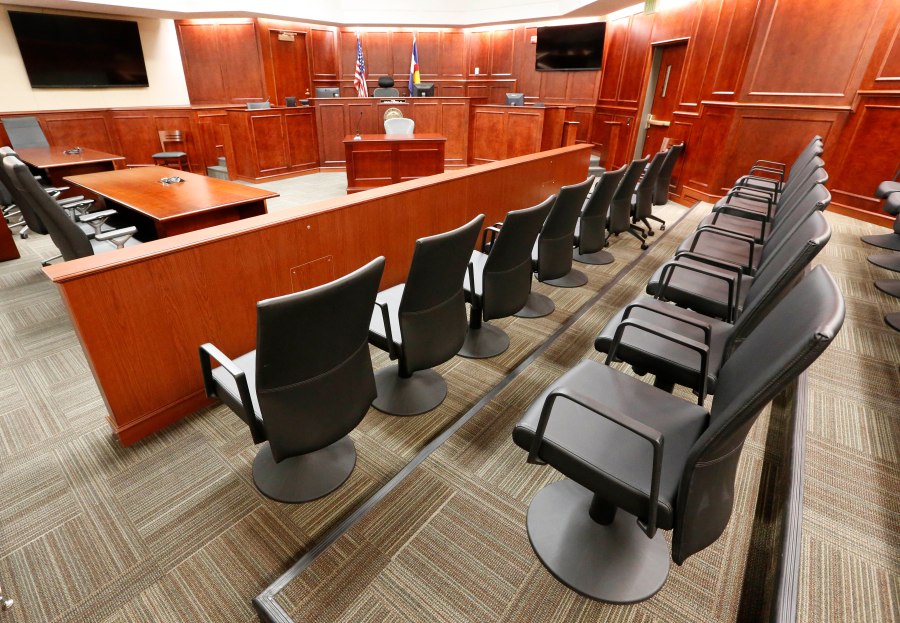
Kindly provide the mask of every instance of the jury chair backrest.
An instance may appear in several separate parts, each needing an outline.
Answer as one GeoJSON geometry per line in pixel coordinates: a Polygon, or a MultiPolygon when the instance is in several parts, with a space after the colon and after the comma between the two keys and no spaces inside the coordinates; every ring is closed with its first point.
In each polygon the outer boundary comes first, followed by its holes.
{"type": "Polygon", "coordinates": [[[773,227],[772,232],[762,249],[762,254],[756,270],[756,274],[763,272],[772,264],[776,252],[791,239],[793,234],[798,227],[805,222],[810,214],[815,211],[824,211],[831,204],[831,194],[822,183],[814,183],[798,201],[788,214],[778,221],[777,227],[773,227]]]}
{"type": "Polygon", "coordinates": [[[592,253],[602,250],[606,243],[606,227],[611,201],[626,171],[626,166],[622,165],[619,169],[602,173],[599,178],[583,207],[580,219],[579,234],[579,249],[581,253],[592,253]]]}
{"type": "Polygon", "coordinates": [[[507,215],[496,239],[491,246],[489,254],[483,268],[482,278],[483,318],[487,320],[510,316],[525,306],[531,289],[532,277],[532,247],[556,199],[555,195],[551,196],[538,205],[520,210],[510,211],[507,215]]]}
{"type": "Polygon", "coordinates": [[[635,204],[634,218],[646,218],[652,215],[653,200],[661,168],[668,152],[657,152],[652,158],[644,173],[643,177],[638,181],[635,191],[635,204]]]}
{"type": "Polygon", "coordinates": [[[654,205],[663,205],[667,203],[671,181],[675,165],[684,149],[684,143],[673,145],[665,152],[666,156],[663,162],[659,173],[653,200],[654,205]]]}
{"type": "Polygon", "coordinates": [[[584,203],[594,181],[593,175],[581,182],[561,187],[557,196],[537,239],[538,279],[543,281],[562,277],[570,272],[572,265],[572,251],[574,244],[574,232],[584,203]]]}
{"type": "Polygon", "coordinates": [[[58,203],[45,192],[41,187],[27,166],[15,157],[7,156],[4,160],[4,166],[17,183],[22,191],[28,195],[40,219],[46,227],[54,243],[57,247],[65,261],[93,255],[93,248],[85,232],[68,217],[58,203]]]}
{"type": "Polygon", "coordinates": [[[717,539],[728,524],[734,501],[734,483],[742,446],[751,427],[762,409],[813,362],[833,340],[841,328],[845,313],[844,301],[833,279],[824,266],[818,266],[767,315],[735,351],[720,370],[708,428],[693,445],[680,480],[672,540],[672,558],[679,564],[717,539]]]}
{"type": "MultiPolygon", "coordinates": [[[[16,179],[11,167],[8,167],[4,164],[0,166],[0,180],[9,192],[13,201],[19,208],[23,218],[30,231],[40,234],[47,234],[48,230],[38,214],[37,209],[34,205],[34,200],[23,191],[21,185],[16,179]]],[[[10,156],[19,161],[15,153],[5,148],[0,148],[0,156],[5,162],[5,158],[10,156]]]]}
{"type": "Polygon", "coordinates": [[[368,327],[385,262],[382,256],[346,276],[324,285],[300,292],[262,301],[257,304],[256,388],[261,417],[275,460],[307,453],[328,446],[352,431],[363,417],[377,394],[368,345],[368,327]]]}
{"type": "Polygon", "coordinates": [[[400,366],[402,374],[429,368],[450,359],[462,347],[467,329],[467,324],[463,284],[468,264],[484,219],[484,215],[479,215],[468,223],[454,230],[417,240],[408,276],[398,309],[401,340],[400,366]]]}
{"type": "Polygon", "coordinates": [[[25,116],[23,117],[17,117],[3,118],[2,123],[12,146],[17,149],[36,147],[50,147],[37,118],[32,116],[25,116]]]}
{"type": "Polygon", "coordinates": [[[645,158],[632,161],[628,166],[620,184],[613,196],[610,207],[608,228],[612,234],[628,231],[631,223],[631,212],[632,198],[638,181],[650,158],[645,158]]]}

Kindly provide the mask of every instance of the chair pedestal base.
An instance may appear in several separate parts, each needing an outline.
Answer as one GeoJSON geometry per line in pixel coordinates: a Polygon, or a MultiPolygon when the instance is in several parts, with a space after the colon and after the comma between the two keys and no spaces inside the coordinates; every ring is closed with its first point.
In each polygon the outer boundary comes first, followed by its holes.
{"type": "Polygon", "coordinates": [[[545,280],[541,282],[552,286],[566,288],[574,288],[583,286],[588,283],[588,277],[582,272],[574,268],[565,275],[555,279],[545,280]]]}
{"type": "Polygon", "coordinates": [[[414,416],[430,411],[439,406],[447,394],[447,384],[438,373],[431,369],[418,371],[408,378],[400,378],[398,363],[380,369],[375,372],[375,378],[378,395],[371,405],[383,413],[398,416],[414,416]]]}
{"type": "Polygon", "coordinates": [[[885,315],[884,319],[887,325],[897,331],[900,331],[900,312],[893,312],[885,315]]]}
{"type": "Polygon", "coordinates": [[[893,297],[900,298],[900,280],[896,279],[888,279],[884,280],[878,280],[874,282],[877,289],[893,297]]]}
{"type": "Polygon", "coordinates": [[[576,248],[573,252],[573,260],[581,263],[593,265],[606,265],[614,262],[614,258],[612,254],[606,250],[602,250],[590,253],[579,253],[576,248]]]}
{"type": "Polygon", "coordinates": [[[354,443],[348,435],[321,450],[285,459],[279,463],[275,463],[269,443],[263,444],[255,457],[252,470],[254,482],[259,491],[273,500],[286,503],[301,503],[321,498],[337,488],[346,481],[353,470],[356,462],[356,453],[354,443]]]}
{"type": "Polygon", "coordinates": [[[900,234],[892,233],[876,235],[870,235],[861,237],[861,240],[866,243],[884,249],[896,251],[900,251],[900,234]]]}
{"type": "Polygon", "coordinates": [[[874,265],[895,272],[900,272],[900,255],[896,254],[885,254],[883,255],[873,255],[868,257],[868,261],[874,265]]]}
{"type": "Polygon", "coordinates": [[[564,480],[546,486],[533,499],[528,509],[527,522],[528,535],[535,553],[551,574],[568,587],[586,597],[612,603],[633,603],[647,599],[659,591],[665,582],[669,571],[668,548],[661,530],[650,540],[638,526],[635,517],[619,509],[610,525],[597,524],[589,515],[593,493],[570,480],[564,480]]]}
{"type": "Polygon", "coordinates": [[[514,314],[515,317],[524,318],[535,318],[547,316],[555,310],[555,305],[551,299],[545,295],[532,291],[530,294],[524,307],[514,314]]]}
{"type": "Polygon", "coordinates": [[[509,348],[510,342],[509,336],[501,329],[484,321],[478,329],[469,328],[466,335],[465,342],[457,355],[468,358],[487,358],[496,356],[504,352],[509,348]]]}

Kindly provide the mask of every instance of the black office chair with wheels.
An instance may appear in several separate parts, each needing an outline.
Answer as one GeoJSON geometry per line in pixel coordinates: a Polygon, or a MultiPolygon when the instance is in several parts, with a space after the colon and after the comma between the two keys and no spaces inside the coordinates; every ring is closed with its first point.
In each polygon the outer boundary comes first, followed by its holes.
{"type": "MultiPolygon", "coordinates": [[[[134,226],[90,235],[68,216],[60,205],[42,189],[26,165],[13,156],[7,156],[3,161],[3,165],[9,177],[14,179],[19,189],[32,200],[31,205],[40,221],[59,250],[64,261],[74,259],[141,243],[131,237],[137,231],[134,226]]],[[[96,213],[101,218],[114,214],[115,211],[96,213]]],[[[45,259],[44,266],[50,261],[45,259]]]]}
{"type": "Polygon", "coordinates": [[[745,438],[763,407],[819,357],[839,332],[845,316],[844,301],[826,268],[818,267],[783,299],[736,350],[721,369],[718,388],[709,413],[704,407],[681,399],[592,360],[583,361],[544,391],[513,430],[513,441],[528,452],[528,463],[550,465],[569,478],[546,486],[532,500],[527,513],[527,532],[537,556],[558,580],[584,596],[613,603],[631,603],[650,598],[665,584],[669,569],[666,540],[658,530],[673,530],[671,557],[677,565],[715,542],[726,528],[732,512],[737,466],[745,438]]]}
{"type": "Polygon", "coordinates": [[[509,345],[509,337],[502,329],[488,323],[489,320],[511,316],[524,306],[531,291],[532,277],[532,246],[555,200],[552,195],[538,206],[509,212],[500,227],[494,226],[485,229],[482,241],[482,251],[473,250],[464,286],[466,299],[471,305],[468,329],[464,343],[458,354],[463,357],[476,358],[494,357],[505,351],[509,345]]]}
{"type": "Polygon", "coordinates": [[[675,165],[684,149],[684,144],[673,145],[667,150],[665,159],[660,170],[653,198],[653,205],[664,205],[668,203],[671,181],[675,165]]]}
{"type": "Polygon", "coordinates": [[[667,154],[666,152],[659,152],[654,155],[637,184],[632,202],[632,223],[636,225],[639,220],[646,226],[646,234],[652,237],[655,233],[650,224],[649,219],[661,223],[660,230],[665,230],[665,221],[653,215],[653,201],[660,171],[667,154]]]}
{"type": "Polygon", "coordinates": [[[647,164],[649,158],[632,161],[628,166],[620,184],[613,196],[610,206],[608,228],[611,235],[617,235],[623,233],[628,233],[638,239],[641,243],[641,249],[648,249],[643,230],[634,226],[631,216],[632,212],[632,201],[637,183],[647,164]]]}
{"type": "Polygon", "coordinates": [[[611,201],[626,171],[626,166],[622,167],[614,171],[606,171],[601,173],[583,208],[575,230],[574,241],[573,259],[578,262],[595,265],[602,265],[612,263],[614,259],[611,253],[603,249],[608,245],[607,223],[611,201]]]}
{"type": "Polygon", "coordinates": [[[14,117],[2,118],[3,125],[12,146],[16,149],[39,147],[50,147],[37,118],[32,116],[24,116],[22,117],[14,117]]]}
{"type": "Polygon", "coordinates": [[[421,414],[436,408],[446,397],[447,385],[443,378],[431,368],[451,359],[463,347],[467,326],[463,282],[469,260],[484,219],[482,214],[455,230],[417,240],[407,280],[378,294],[369,328],[369,340],[371,344],[387,352],[392,360],[397,359],[399,363],[381,368],[375,373],[378,395],[372,406],[390,415],[409,416],[421,414]]]}
{"type": "Polygon", "coordinates": [[[339,487],[349,476],[356,463],[356,450],[349,434],[364,417],[376,393],[367,337],[370,314],[386,261],[381,256],[352,273],[320,287],[259,302],[257,306],[257,349],[231,360],[209,342],[199,347],[201,367],[207,396],[220,399],[248,425],[254,444],[268,442],[260,448],[253,462],[253,478],[258,490],[269,498],[290,504],[318,499],[339,487]],[[213,369],[212,360],[221,365],[213,369]]]}
{"type": "Polygon", "coordinates": [[[395,83],[393,78],[389,76],[383,76],[378,79],[378,87],[373,90],[373,97],[399,97],[399,90],[393,86],[395,83]]]}

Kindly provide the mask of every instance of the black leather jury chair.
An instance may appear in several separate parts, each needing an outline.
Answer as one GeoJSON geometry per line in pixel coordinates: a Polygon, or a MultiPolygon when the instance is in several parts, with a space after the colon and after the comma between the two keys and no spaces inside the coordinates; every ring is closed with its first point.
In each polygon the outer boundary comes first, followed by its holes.
{"type": "Polygon", "coordinates": [[[660,230],[665,230],[665,222],[652,214],[653,202],[660,171],[666,156],[666,152],[659,152],[654,155],[637,184],[632,202],[632,221],[635,225],[639,221],[645,225],[647,235],[653,236],[655,232],[648,221],[653,220],[660,223],[660,230]]]}
{"type": "Polygon", "coordinates": [[[792,290],[735,351],[720,371],[718,390],[709,411],[592,360],[582,361],[541,394],[514,429],[513,441],[528,452],[529,463],[551,465],[568,478],[546,486],[533,498],[527,513],[527,532],[536,555],[558,580],[584,596],[615,603],[632,603],[651,597],[664,585],[668,574],[667,545],[659,529],[672,531],[672,559],[679,565],[717,540],[727,526],[734,502],[734,484],[743,442],[761,410],[819,356],[837,336],[845,316],[844,301],[827,269],[820,267],[792,290]]]}
{"type": "MultiPolygon", "coordinates": [[[[573,267],[573,253],[575,229],[583,206],[594,181],[592,176],[582,182],[562,187],[534,244],[532,255],[533,269],[538,280],[553,286],[570,288],[584,286],[588,280],[586,275],[573,267]]],[[[546,316],[554,311],[555,305],[549,297],[536,292],[531,292],[524,307],[514,314],[518,317],[531,318],[546,316]]]]}
{"type": "Polygon", "coordinates": [[[665,205],[668,201],[672,175],[676,164],[680,156],[684,149],[684,144],[682,143],[670,147],[667,151],[665,159],[660,170],[653,198],[653,205],[665,205]]]}
{"type": "Polygon", "coordinates": [[[573,259],[582,263],[596,265],[610,264],[614,261],[613,255],[604,249],[608,244],[607,223],[610,204],[626,170],[625,166],[613,171],[606,171],[601,173],[582,209],[581,215],[576,226],[574,241],[573,259]]]}
{"type": "Polygon", "coordinates": [[[471,304],[469,326],[464,343],[458,354],[463,357],[476,358],[494,357],[505,351],[509,345],[509,336],[501,329],[486,321],[511,316],[524,306],[531,291],[532,277],[532,246],[555,200],[553,195],[539,205],[521,210],[510,211],[500,227],[494,226],[485,229],[482,241],[482,251],[473,251],[464,285],[466,300],[471,304]]]}
{"type": "Polygon", "coordinates": [[[352,273],[323,286],[257,303],[257,349],[232,360],[209,342],[198,347],[206,394],[223,402],[248,425],[254,444],[264,443],[253,461],[253,478],[258,490],[268,497],[285,503],[298,503],[320,498],[340,486],[351,474],[357,458],[354,443],[348,435],[364,417],[376,393],[367,337],[369,318],[384,267],[383,256],[352,273]],[[213,369],[212,359],[221,365],[213,369]]]}
{"type": "Polygon", "coordinates": [[[369,340],[371,344],[387,352],[392,360],[397,359],[399,363],[381,368],[375,373],[378,395],[372,406],[391,415],[406,416],[417,415],[435,409],[446,397],[447,385],[443,378],[431,368],[451,359],[463,346],[467,328],[463,280],[484,216],[479,215],[467,224],[454,230],[417,240],[407,281],[378,294],[369,328],[369,340]]]}
{"type": "Polygon", "coordinates": [[[886,181],[881,183],[875,193],[875,197],[884,200],[883,207],[887,213],[896,217],[893,226],[893,233],[883,234],[869,235],[861,237],[861,240],[866,243],[884,249],[894,251],[900,251],[900,182],[892,181],[886,181]]]}
{"type": "Polygon", "coordinates": [[[632,161],[628,166],[620,184],[613,196],[610,206],[608,228],[611,235],[616,235],[626,232],[638,239],[641,243],[641,249],[648,249],[643,231],[632,224],[632,201],[636,186],[647,164],[649,158],[632,161]]]}
{"type": "Polygon", "coordinates": [[[16,149],[39,147],[50,147],[37,118],[32,116],[26,116],[24,117],[17,117],[3,118],[2,123],[12,146],[16,149]]]}
{"type": "Polygon", "coordinates": [[[776,300],[791,288],[799,276],[830,240],[831,228],[822,214],[814,214],[794,235],[794,239],[780,248],[772,258],[769,269],[761,271],[749,287],[741,310],[733,324],[664,302],[659,297],[639,296],[613,316],[595,340],[595,349],[606,354],[615,351],[615,359],[627,362],[639,374],[654,373],[654,386],[671,391],[676,383],[695,389],[701,402],[706,393],[715,393],[719,371],[735,347],[771,308],[776,300]]]}

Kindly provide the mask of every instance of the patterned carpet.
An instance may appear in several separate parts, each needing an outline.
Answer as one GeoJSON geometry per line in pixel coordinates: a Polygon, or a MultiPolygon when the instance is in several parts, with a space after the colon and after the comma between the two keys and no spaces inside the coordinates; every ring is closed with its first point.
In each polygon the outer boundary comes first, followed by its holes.
{"type": "MultiPolygon", "coordinates": [[[[449,397],[438,411],[416,418],[392,418],[372,410],[354,434],[359,459],[351,479],[329,497],[306,505],[288,506],[263,498],[252,485],[249,468],[256,451],[242,422],[221,406],[204,410],[131,448],[121,449],[106,424],[104,407],[56,290],[39,270],[39,260],[55,253],[46,236],[17,242],[24,258],[0,264],[0,431],[0,583],[17,604],[1,616],[4,622],[98,621],[256,621],[249,602],[345,516],[398,472],[418,451],[468,409],[640,253],[634,239],[619,238],[612,246],[616,264],[587,268],[589,286],[570,290],[536,286],[555,300],[558,310],[546,319],[496,321],[511,334],[512,348],[499,358],[476,361],[457,358],[439,368],[451,387],[449,397]]],[[[673,570],[663,591],[645,603],[625,607],[593,603],[565,589],[548,574],[533,555],[524,530],[525,509],[533,494],[555,477],[552,469],[526,465],[523,452],[511,444],[510,431],[520,412],[545,385],[585,356],[594,357],[591,340],[610,314],[640,291],[653,268],[666,258],[707,209],[697,207],[565,333],[407,478],[395,491],[278,594],[277,601],[298,621],[758,621],[771,583],[771,509],[755,492],[775,479],[782,459],[778,451],[786,405],[778,404],[753,427],[741,460],[734,516],[721,540],[673,570]]],[[[900,483],[897,442],[900,395],[900,335],[885,327],[880,317],[900,303],[874,290],[872,280],[891,276],[864,261],[873,250],[857,240],[877,227],[829,214],[836,233],[822,256],[847,297],[848,317],[842,335],[810,372],[800,615],[802,621],[894,621],[900,601],[900,483]]],[[[673,223],[682,209],[670,205],[663,217],[673,223]]],[[[372,351],[376,367],[387,364],[385,355],[372,351]]]]}

